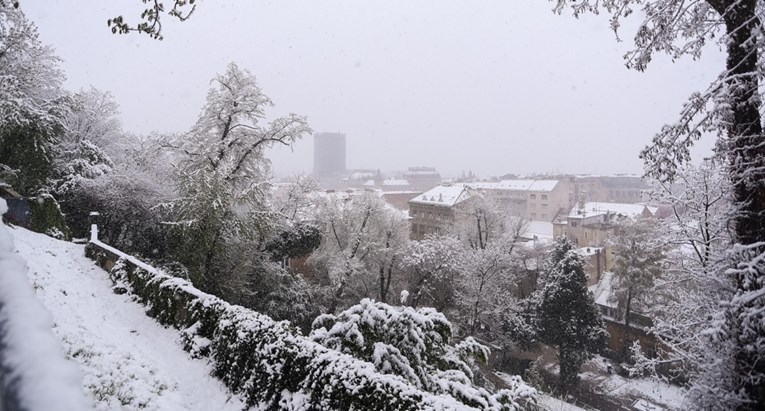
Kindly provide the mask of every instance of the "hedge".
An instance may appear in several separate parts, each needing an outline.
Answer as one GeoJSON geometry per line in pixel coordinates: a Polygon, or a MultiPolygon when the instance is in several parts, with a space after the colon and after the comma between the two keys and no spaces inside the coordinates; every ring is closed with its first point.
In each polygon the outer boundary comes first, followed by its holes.
{"type": "Polygon", "coordinates": [[[85,254],[103,267],[109,269],[116,289],[128,290],[138,301],[147,307],[147,314],[163,324],[180,329],[182,347],[193,356],[209,357],[213,367],[213,375],[220,379],[231,391],[243,397],[248,405],[273,410],[465,410],[473,409],[449,396],[422,392],[399,376],[378,373],[372,364],[328,348],[309,340],[286,321],[277,322],[269,317],[242,307],[229,304],[214,296],[201,292],[185,280],[167,275],[96,240],[87,245],[85,254]]]}

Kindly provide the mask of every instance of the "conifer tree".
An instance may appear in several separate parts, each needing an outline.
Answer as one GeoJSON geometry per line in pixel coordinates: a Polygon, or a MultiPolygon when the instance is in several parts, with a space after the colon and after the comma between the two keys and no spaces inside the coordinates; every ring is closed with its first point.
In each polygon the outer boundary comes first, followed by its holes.
{"type": "Polygon", "coordinates": [[[557,347],[560,366],[560,384],[563,389],[577,383],[580,366],[590,357],[605,347],[607,335],[603,322],[592,297],[587,288],[587,279],[584,269],[584,260],[567,238],[561,237],[556,241],[553,252],[547,263],[546,269],[541,278],[535,298],[537,315],[536,321],[539,338],[544,342],[557,347]]]}

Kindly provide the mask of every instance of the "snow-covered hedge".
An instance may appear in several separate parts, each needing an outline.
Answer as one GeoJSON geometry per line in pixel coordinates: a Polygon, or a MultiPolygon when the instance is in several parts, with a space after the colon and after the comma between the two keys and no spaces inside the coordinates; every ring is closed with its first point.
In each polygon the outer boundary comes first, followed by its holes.
{"type": "MultiPolygon", "coordinates": [[[[52,332],[53,321],[50,314],[37,299],[26,275],[27,269],[26,263],[14,252],[13,238],[0,219],[0,409],[17,409],[33,411],[62,410],[84,410],[90,408],[81,389],[79,369],[75,365],[66,360],[64,352],[57,337],[52,332]]],[[[7,211],[6,201],[0,198],[0,216],[7,211]]]]}
{"type": "Polygon", "coordinates": [[[231,305],[214,296],[202,293],[185,280],[168,276],[95,240],[86,247],[86,254],[103,266],[117,257],[121,257],[111,271],[114,282],[130,290],[137,299],[148,307],[147,313],[165,325],[171,325],[180,330],[185,349],[194,355],[210,357],[215,376],[222,380],[232,391],[243,396],[250,405],[258,404],[270,409],[299,410],[307,409],[326,410],[428,410],[464,410],[475,409],[448,395],[436,395],[422,391],[400,376],[377,373],[374,365],[325,347],[304,337],[287,322],[277,322],[266,316],[242,307],[231,305]]]}
{"type": "Polygon", "coordinates": [[[381,302],[365,299],[337,315],[321,315],[315,321],[309,338],[325,346],[371,363],[381,372],[400,376],[419,389],[433,393],[450,395],[466,405],[485,410],[515,410],[535,403],[536,391],[518,378],[508,382],[510,389],[492,393],[473,384],[474,376],[471,366],[474,362],[486,363],[490,350],[469,337],[455,346],[449,345],[452,338],[452,326],[443,314],[432,308],[395,307],[381,302]]]}

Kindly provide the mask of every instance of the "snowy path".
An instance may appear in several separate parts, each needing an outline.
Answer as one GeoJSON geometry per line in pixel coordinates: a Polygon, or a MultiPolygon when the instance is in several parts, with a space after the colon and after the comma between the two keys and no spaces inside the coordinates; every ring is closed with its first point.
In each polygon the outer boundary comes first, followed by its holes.
{"type": "Polygon", "coordinates": [[[17,251],[28,263],[30,280],[35,288],[37,296],[52,314],[55,322],[54,333],[59,336],[68,355],[80,364],[83,375],[83,388],[93,400],[95,409],[104,410],[124,409],[165,410],[240,410],[245,407],[237,397],[232,397],[221,383],[209,375],[209,367],[205,361],[191,359],[178,343],[178,331],[164,328],[144,313],[144,307],[132,301],[129,296],[113,294],[107,273],[85,257],[83,246],[60,241],[19,228],[8,230],[13,234],[17,251]]]}

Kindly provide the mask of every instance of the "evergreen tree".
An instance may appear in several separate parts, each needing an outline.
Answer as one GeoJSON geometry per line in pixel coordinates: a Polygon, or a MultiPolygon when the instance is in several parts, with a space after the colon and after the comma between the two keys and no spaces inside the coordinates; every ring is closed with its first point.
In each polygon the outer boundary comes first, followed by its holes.
{"type": "Polygon", "coordinates": [[[544,342],[557,347],[560,366],[560,386],[564,388],[577,383],[580,366],[594,354],[605,348],[607,334],[601,316],[587,287],[587,278],[584,268],[584,260],[567,238],[561,237],[556,242],[545,271],[541,277],[535,298],[537,315],[536,321],[539,338],[544,342]]]}

